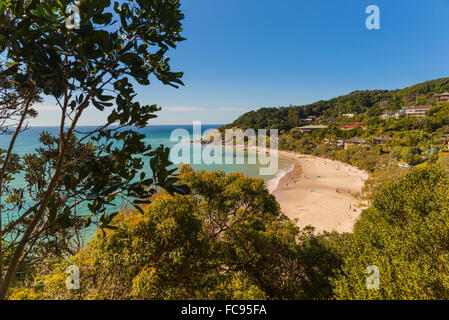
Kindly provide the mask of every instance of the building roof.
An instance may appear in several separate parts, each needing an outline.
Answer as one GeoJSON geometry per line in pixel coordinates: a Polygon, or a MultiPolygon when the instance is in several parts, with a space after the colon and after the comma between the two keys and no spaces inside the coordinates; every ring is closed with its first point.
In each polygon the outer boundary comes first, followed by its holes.
{"type": "Polygon", "coordinates": [[[299,130],[308,129],[324,129],[329,127],[325,125],[306,125],[308,126],[304,126],[295,128],[296,129],[301,129],[299,130]]]}
{"type": "Polygon", "coordinates": [[[405,109],[408,110],[429,110],[433,107],[430,105],[418,105],[420,106],[415,106],[405,109]]]}
{"type": "Polygon", "coordinates": [[[366,140],[361,138],[356,137],[352,137],[354,138],[351,138],[345,141],[345,142],[352,143],[359,143],[361,144],[366,143],[366,140]]]}
{"type": "Polygon", "coordinates": [[[440,94],[435,94],[435,96],[449,96],[449,92],[446,91],[440,94]]]}
{"type": "Polygon", "coordinates": [[[340,128],[347,129],[349,129],[359,127],[364,128],[366,127],[362,124],[364,123],[357,122],[359,123],[355,123],[348,125],[341,126],[340,128]]]}
{"type": "Polygon", "coordinates": [[[339,139],[330,139],[326,138],[325,140],[324,138],[324,141],[333,142],[343,142],[343,140],[339,139]]]}

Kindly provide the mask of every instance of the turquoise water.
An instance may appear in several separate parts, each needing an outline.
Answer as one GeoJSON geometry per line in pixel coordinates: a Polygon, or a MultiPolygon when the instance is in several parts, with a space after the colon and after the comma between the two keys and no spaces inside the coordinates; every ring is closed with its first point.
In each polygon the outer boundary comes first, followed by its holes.
{"type": "MultiPolygon", "coordinates": [[[[259,177],[259,169],[264,166],[258,163],[254,164],[248,164],[248,152],[240,151],[236,151],[234,159],[243,158],[244,164],[231,164],[206,164],[202,162],[198,164],[190,164],[195,169],[203,169],[207,171],[222,170],[227,173],[236,172],[240,172],[250,177],[259,177]]],[[[193,131],[192,125],[180,125],[174,126],[160,125],[158,126],[149,126],[143,129],[135,129],[140,133],[146,135],[146,142],[155,148],[162,144],[167,147],[171,148],[178,142],[174,141],[170,141],[170,136],[173,130],[178,129],[186,129],[191,135],[193,131]]],[[[39,141],[40,134],[45,131],[56,136],[59,132],[59,127],[32,127],[20,135],[17,140],[15,145],[14,152],[21,155],[32,153],[38,148],[42,146],[39,141]]],[[[278,170],[275,174],[262,176],[266,182],[269,189],[272,190],[276,187],[280,177],[292,167],[292,163],[289,159],[277,158],[274,160],[278,162],[278,170]]],[[[6,135],[0,135],[0,149],[6,149],[12,136],[6,135]]],[[[25,183],[22,175],[17,175],[15,180],[12,185],[13,188],[25,187],[25,183]]],[[[190,159],[194,159],[196,154],[203,151],[204,146],[198,146],[194,149],[190,143],[190,159]]],[[[202,125],[202,132],[204,134],[209,130],[218,128],[222,125],[202,125]]],[[[79,127],[78,131],[86,131],[93,130],[95,127],[79,127]]],[[[147,166],[149,169],[149,159],[147,159],[147,166]]],[[[117,209],[121,209],[117,203],[117,209]]],[[[86,214],[89,213],[86,208],[86,214]]]]}

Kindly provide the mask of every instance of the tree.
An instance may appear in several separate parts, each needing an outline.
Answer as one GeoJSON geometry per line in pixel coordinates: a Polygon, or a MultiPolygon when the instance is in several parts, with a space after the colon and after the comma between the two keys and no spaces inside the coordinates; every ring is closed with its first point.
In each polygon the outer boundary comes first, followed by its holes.
{"type": "Polygon", "coordinates": [[[387,166],[387,167],[376,170],[372,173],[366,181],[362,189],[363,194],[366,199],[371,202],[382,193],[382,192],[387,186],[398,183],[405,175],[408,171],[408,169],[395,166],[387,166]]]}
{"type": "Polygon", "coordinates": [[[396,184],[390,184],[373,200],[373,207],[363,212],[361,219],[356,223],[353,234],[341,239],[335,246],[339,248],[344,260],[341,271],[332,281],[337,299],[447,299],[449,295],[449,272],[447,267],[449,263],[449,253],[447,243],[447,236],[449,232],[448,217],[449,212],[447,187],[449,180],[447,173],[437,165],[419,168],[414,168],[401,180],[396,184]],[[379,290],[370,290],[364,283],[369,276],[366,272],[368,266],[377,266],[379,271],[379,290]]]}
{"type": "Polygon", "coordinates": [[[446,156],[446,157],[443,156],[441,157],[437,160],[437,164],[441,166],[445,171],[449,173],[449,157],[446,156]]]}
{"type": "MultiPolygon", "coordinates": [[[[188,188],[173,185],[178,180],[172,176],[174,169],[168,169],[168,150],[161,147],[153,151],[143,141],[144,136],[129,128],[145,126],[159,108],[155,105],[142,105],[134,100],[136,95],[131,80],[145,86],[150,83],[150,76],[154,76],[164,84],[176,87],[181,83],[182,72],[171,72],[166,52],[184,39],[180,36],[182,15],[179,0],[139,1],[112,5],[110,0],[80,1],[79,13],[80,28],[66,29],[66,20],[70,17],[66,12],[72,1],[65,0],[51,1],[25,1],[0,1],[0,51],[7,54],[6,69],[2,74],[27,87],[33,92],[54,97],[60,109],[59,136],[53,137],[43,134],[44,147],[36,155],[27,155],[17,161],[21,168],[2,163],[9,171],[1,182],[2,190],[18,173],[26,175],[26,187],[8,191],[8,210],[16,210],[6,230],[13,229],[17,236],[14,241],[3,230],[2,241],[8,241],[8,250],[0,250],[0,260],[8,265],[6,273],[0,275],[0,299],[4,299],[19,268],[42,234],[51,231],[54,235],[83,221],[85,226],[91,223],[91,216],[79,217],[76,209],[87,204],[92,216],[100,216],[100,225],[106,229],[116,213],[110,213],[119,197],[141,203],[154,194],[156,185],[172,192],[186,193],[188,188]],[[79,120],[88,107],[108,112],[107,123],[90,132],[76,130],[79,120]],[[141,156],[152,157],[149,166],[144,164],[141,156]],[[31,194],[31,201],[27,201],[26,192],[31,194]],[[146,172],[151,170],[153,174],[150,178],[146,172]]],[[[14,140],[5,158],[11,157],[14,140]]],[[[29,111],[24,107],[21,117],[29,111]]]]}
{"type": "MultiPolygon", "coordinates": [[[[36,88],[30,87],[25,83],[17,83],[12,76],[1,75],[5,70],[0,70],[0,134],[11,134],[16,135],[20,133],[17,129],[21,130],[26,129],[27,125],[25,122],[27,118],[37,117],[37,112],[32,107],[33,104],[41,101],[39,93],[36,88]]],[[[0,65],[5,65],[1,61],[0,65]]]]}
{"type": "Polygon", "coordinates": [[[409,148],[404,148],[401,155],[403,160],[407,162],[408,163],[415,164],[423,161],[419,154],[420,152],[419,148],[415,147],[411,147],[409,148]]]}
{"type": "Polygon", "coordinates": [[[92,298],[115,299],[291,299],[330,298],[332,291],[328,279],[340,262],[334,248],[328,246],[327,236],[314,236],[310,228],[300,231],[293,222],[280,213],[278,205],[273,196],[269,194],[262,179],[248,178],[239,173],[226,174],[220,171],[209,172],[196,171],[187,166],[180,168],[180,180],[191,188],[192,195],[170,195],[162,192],[155,196],[151,204],[147,205],[140,211],[124,212],[115,217],[112,223],[116,228],[107,231],[104,237],[100,231],[84,250],[51,270],[37,273],[33,285],[13,288],[12,299],[85,299],[92,298]],[[72,264],[79,266],[82,284],[79,291],[68,291],[65,287],[65,268],[72,264]]]}
{"type": "MultiPolygon", "coordinates": [[[[39,93],[38,89],[31,87],[26,83],[23,84],[15,82],[12,76],[2,75],[2,70],[0,70],[0,134],[12,134],[10,146],[8,150],[4,150],[0,149],[0,235],[2,234],[2,215],[3,207],[2,194],[6,191],[4,181],[8,179],[7,172],[16,172],[18,168],[17,156],[12,153],[12,149],[17,138],[21,131],[27,129],[26,119],[32,117],[37,117],[36,111],[32,108],[32,104],[40,101],[39,93]]],[[[3,244],[0,237],[0,280],[3,273],[2,245],[3,244]]]]}

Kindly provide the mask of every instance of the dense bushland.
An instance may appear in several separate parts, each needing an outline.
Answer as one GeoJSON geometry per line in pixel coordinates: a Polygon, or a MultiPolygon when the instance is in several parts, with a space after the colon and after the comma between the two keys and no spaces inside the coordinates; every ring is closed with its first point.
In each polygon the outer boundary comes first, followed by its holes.
{"type": "Polygon", "coordinates": [[[171,195],[161,192],[141,211],[121,212],[112,222],[114,230],[99,231],[86,248],[61,263],[52,264],[49,260],[47,267],[30,275],[29,281],[18,285],[11,291],[10,299],[277,299],[449,299],[448,243],[449,227],[449,207],[448,174],[438,164],[413,169],[401,179],[392,178],[384,190],[375,194],[372,207],[364,211],[352,234],[329,234],[315,235],[312,227],[300,231],[293,222],[282,214],[276,201],[267,191],[261,179],[249,178],[237,173],[227,175],[222,172],[193,171],[189,166],[180,169],[180,180],[191,187],[192,195],[171,195]],[[67,290],[65,284],[67,276],[65,270],[70,264],[80,267],[81,290],[67,290]],[[379,267],[380,277],[379,290],[368,290],[365,283],[368,276],[366,268],[373,265],[379,267]]]}

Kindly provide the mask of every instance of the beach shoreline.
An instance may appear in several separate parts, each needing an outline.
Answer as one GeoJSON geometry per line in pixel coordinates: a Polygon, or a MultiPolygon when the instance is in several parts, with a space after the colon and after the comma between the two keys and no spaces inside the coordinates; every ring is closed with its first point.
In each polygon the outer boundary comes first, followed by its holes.
{"type": "Polygon", "coordinates": [[[341,233],[352,232],[354,224],[359,218],[361,213],[365,208],[366,204],[356,197],[361,194],[363,185],[368,177],[368,173],[350,165],[334,160],[285,151],[278,151],[280,157],[287,158],[293,161],[293,169],[289,171],[281,178],[277,187],[272,193],[279,202],[282,212],[292,219],[297,219],[297,225],[302,228],[310,225],[314,227],[317,232],[330,232],[335,231],[341,233]]]}
{"type": "Polygon", "coordinates": [[[317,233],[326,232],[352,233],[355,222],[359,219],[362,212],[368,205],[357,197],[362,194],[362,188],[369,175],[367,172],[340,161],[287,151],[273,150],[251,146],[236,145],[237,149],[260,153],[270,153],[274,152],[277,157],[292,160],[292,167],[266,182],[267,189],[277,200],[283,213],[291,219],[296,219],[298,227],[302,228],[312,225],[317,233]]]}

